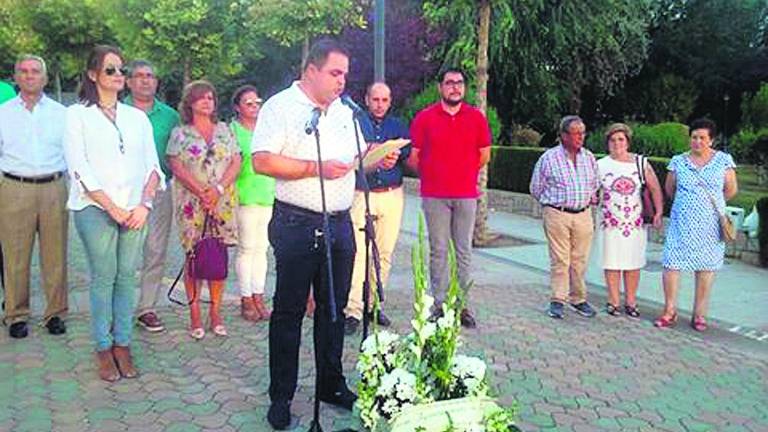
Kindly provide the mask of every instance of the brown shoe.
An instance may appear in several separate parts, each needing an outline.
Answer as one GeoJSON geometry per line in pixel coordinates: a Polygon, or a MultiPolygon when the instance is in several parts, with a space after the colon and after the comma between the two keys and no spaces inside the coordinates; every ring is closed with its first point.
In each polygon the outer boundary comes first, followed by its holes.
{"type": "Polygon", "coordinates": [[[262,317],[259,311],[256,307],[254,303],[254,299],[250,297],[241,297],[241,317],[247,321],[251,321],[255,322],[261,320],[262,317]]]}
{"type": "Polygon", "coordinates": [[[96,352],[97,367],[99,378],[108,382],[114,382],[120,379],[120,374],[115,364],[111,349],[108,349],[96,352]]]}
{"type": "Polygon", "coordinates": [[[254,305],[260,316],[262,320],[267,320],[271,317],[271,312],[268,308],[264,302],[264,294],[253,294],[252,299],[253,299],[254,305]]]}
{"type": "Polygon", "coordinates": [[[112,349],[112,354],[122,377],[127,378],[134,378],[138,376],[138,373],[133,364],[129,347],[118,346],[116,344],[112,349]]]}
{"type": "Polygon", "coordinates": [[[477,325],[474,317],[470,310],[466,308],[463,308],[460,314],[461,325],[467,328],[471,329],[476,328],[477,325]]]}

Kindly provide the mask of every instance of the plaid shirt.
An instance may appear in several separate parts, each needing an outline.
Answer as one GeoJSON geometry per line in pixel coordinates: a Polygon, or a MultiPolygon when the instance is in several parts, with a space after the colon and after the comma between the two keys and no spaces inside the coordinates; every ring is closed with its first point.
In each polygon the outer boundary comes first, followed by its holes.
{"type": "Polygon", "coordinates": [[[574,209],[580,209],[597,202],[597,192],[599,185],[597,170],[597,164],[594,156],[589,150],[582,148],[576,156],[576,162],[575,167],[569,157],[566,150],[561,144],[546,151],[536,163],[530,184],[530,193],[543,205],[549,205],[574,209]]]}

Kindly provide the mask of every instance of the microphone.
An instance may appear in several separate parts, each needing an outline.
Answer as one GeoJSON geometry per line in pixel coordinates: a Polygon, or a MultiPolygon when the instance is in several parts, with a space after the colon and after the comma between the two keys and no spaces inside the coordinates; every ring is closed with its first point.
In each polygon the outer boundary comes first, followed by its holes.
{"type": "Polygon", "coordinates": [[[319,120],[321,113],[320,109],[316,107],[313,110],[311,119],[306,123],[305,130],[306,135],[310,135],[317,129],[319,120]]]}
{"type": "Polygon", "coordinates": [[[340,97],[342,103],[351,109],[356,116],[364,111],[357,103],[356,104],[353,100],[348,94],[345,94],[340,97]]]}

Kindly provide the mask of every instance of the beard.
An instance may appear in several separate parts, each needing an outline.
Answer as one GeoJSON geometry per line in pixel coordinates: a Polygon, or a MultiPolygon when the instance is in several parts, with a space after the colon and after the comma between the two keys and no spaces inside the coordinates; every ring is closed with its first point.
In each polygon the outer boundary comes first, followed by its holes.
{"type": "Polygon", "coordinates": [[[462,101],[461,97],[457,100],[450,99],[445,97],[441,97],[442,102],[446,105],[452,107],[459,105],[462,101]]]}

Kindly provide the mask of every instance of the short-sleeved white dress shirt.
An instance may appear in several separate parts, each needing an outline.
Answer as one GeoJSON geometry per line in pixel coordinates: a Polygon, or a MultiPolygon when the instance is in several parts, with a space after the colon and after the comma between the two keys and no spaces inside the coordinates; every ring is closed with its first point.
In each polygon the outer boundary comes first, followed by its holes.
{"type": "MultiPolygon", "coordinates": [[[[298,86],[298,81],[291,86],[267,100],[260,112],[258,121],[253,135],[251,153],[267,152],[297,159],[317,161],[317,148],[314,134],[306,134],[305,129],[315,105],[298,86]]],[[[318,127],[320,138],[322,161],[335,160],[351,163],[357,154],[357,146],[352,111],[337,98],[320,117],[318,127]]],[[[318,212],[322,211],[320,184],[318,176],[296,180],[276,179],[276,198],[283,202],[318,212]]],[[[341,178],[324,181],[327,209],[332,212],[346,210],[351,207],[355,183],[355,174],[354,169],[341,178]]],[[[360,144],[365,147],[365,139],[359,131],[360,144]]]]}

